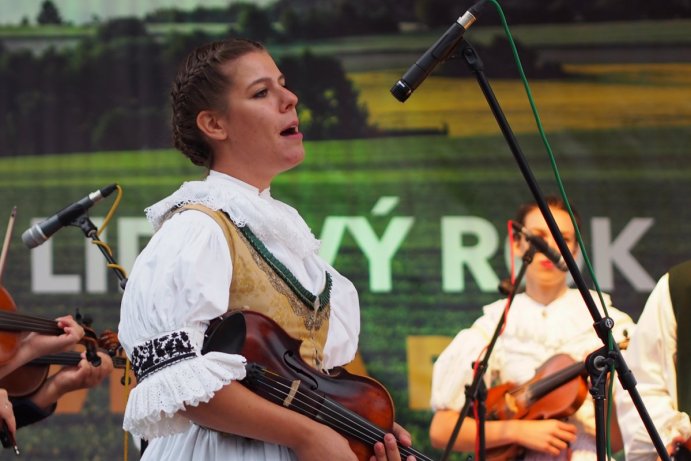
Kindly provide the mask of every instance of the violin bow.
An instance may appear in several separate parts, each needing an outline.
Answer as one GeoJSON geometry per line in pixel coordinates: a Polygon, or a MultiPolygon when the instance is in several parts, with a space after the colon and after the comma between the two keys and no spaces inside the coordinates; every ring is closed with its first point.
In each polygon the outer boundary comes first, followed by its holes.
{"type": "Polygon", "coordinates": [[[14,206],[10,215],[10,216],[2,248],[0,255],[0,285],[4,271],[8,251],[14,225],[16,218],[17,207],[14,206]]]}

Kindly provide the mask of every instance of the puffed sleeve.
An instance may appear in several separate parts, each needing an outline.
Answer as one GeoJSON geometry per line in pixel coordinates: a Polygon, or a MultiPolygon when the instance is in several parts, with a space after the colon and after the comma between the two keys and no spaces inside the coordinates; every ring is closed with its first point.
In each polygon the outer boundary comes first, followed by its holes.
{"type": "Polygon", "coordinates": [[[205,331],[210,321],[227,311],[232,268],[228,245],[220,226],[212,219],[199,211],[189,210],[174,216],[162,226],[136,260],[122,299],[119,338],[137,373],[137,384],[130,393],[125,412],[123,428],[139,438],[148,439],[185,431],[191,422],[179,412],[187,406],[209,401],[220,388],[245,376],[245,361],[242,356],[215,352],[201,355],[205,331]]]}
{"type": "MultiPolygon", "coordinates": [[[[499,317],[503,312],[505,301],[501,300],[484,307],[484,315],[477,319],[470,328],[461,330],[439,356],[433,366],[431,405],[432,409],[436,411],[446,409],[460,411],[465,402],[465,385],[470,384],[473,379],[472,363],[478,359],[480,354],[491,339],[499,317]]],[[[489,381],[489,375],[485,374],[485,382],[489,381]]]]}

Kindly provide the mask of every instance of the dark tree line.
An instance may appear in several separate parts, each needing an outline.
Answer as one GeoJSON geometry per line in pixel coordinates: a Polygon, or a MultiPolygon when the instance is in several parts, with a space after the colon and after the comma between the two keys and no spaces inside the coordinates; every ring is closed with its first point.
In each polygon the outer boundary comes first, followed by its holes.
{"type": "MultiPolygon", "coordinates": [[[[691,0],[666,0],[662,2],[654,2],[639,0],[591,0],[585,1],[563,0],[498,0],[509,24],[564,23],[638,20],[688,18],[691,5],[691,0]]],[[[397,11],[412,9],[416,20],[431,27],[447,26],[478,0],[402,0],[397,11]]],[[[494,7],[488,3],[483,10],[482,24],[499,24],[499,17],[494,7]]]]}
{"type": "Polygon", "coordinates": [[[264,9],[250,2],[231,3],[227,8],[218,8],[198,7],[190,11],[182,11],[175,8],[160,9],[146,15],[145,21],[151,23],[229,23],[237,34],[263,41],[288,41],[298,39],[318,39],[351,35],[397,32],[398,22],[396,14],[392,14],[389,3],[395,4],[389,0],[382,2],[365,2],[348,0],[324,1],[279,0],[264,9]]]}
{"type": "MultiPolygon", "coordinates": [[[[103,24],[93,38],[86,39],[74,48],[64,52],[51,49],[40,56],[27,51],[10,52],[0,44],[0,155],[14,155],[147,148],[166,148],[171,146],[169,122],[169,89],[178,64],[191,48],[215,38],[205,34],[173,35],[162,41],[148,35],[143,23],[136,19],[119,19],[103,24]]],[[[367,125],[367,110],[357,104],[357,93],[337,59],[306,54],[284,58],[278,62],[300,99],[299,111],[306,112],[301,128],[308,139],[362,137],[372,130],[367,125]]]]}
{"type": "MultiPolygon", "coordinates": [[[[418,22],[430,27],[448,26],[477,0],[317,0],[277,0],[265,8],[260,8],[250,2],[233,3],[225,8],[198,7],[191,11],[183,11],[172,8],[160,9],[148,15],[145,21],[182,23],[205,22],[220,22],[239,23],[247,10],[254,10],[255,19],[262,15],[261,21],[272,25],[266,37],[278,40],[299,39],[316,39],[352,35],[375,34],[396,31],[400,22],[418,22]],[[272,26],[280,23],[280,27],[272,26]]],[[[584,1],[562,0],[498,0],[510,24],[560,23],[686,18],[691,10],[691,0],[667,0],[663,2],[652,2],[640,0],[598,0],[584,1]]],[[[482,20],[484,24],[499,24],[499,17],[494,8],[488,5],[484,11],[482,20]]]]}

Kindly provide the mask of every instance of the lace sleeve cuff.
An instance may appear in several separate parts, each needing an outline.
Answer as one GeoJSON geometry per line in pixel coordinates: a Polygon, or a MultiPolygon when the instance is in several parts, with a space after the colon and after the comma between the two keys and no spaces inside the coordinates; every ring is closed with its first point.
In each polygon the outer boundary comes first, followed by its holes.
{"type": "Polygon", "coordinates": [[[185,431],[191,423],[189,419],[177,413],[189,405],[194,406],[210,400],[219,389],[234,380],[242,380],[245,376],[245,358],[239,355],[211,352],[202,356],[191,350],[186,352],[184,347],[173,354],[160,353],[160,348],[137,349],[132,355],[133,367],[137,369],[138,383],[130,392],[124,416],[123,429],[144,440],[185,431]],[[153,355],[143,354],[148,360],[137,360],[137,350],[153,352],[153,355]]]}

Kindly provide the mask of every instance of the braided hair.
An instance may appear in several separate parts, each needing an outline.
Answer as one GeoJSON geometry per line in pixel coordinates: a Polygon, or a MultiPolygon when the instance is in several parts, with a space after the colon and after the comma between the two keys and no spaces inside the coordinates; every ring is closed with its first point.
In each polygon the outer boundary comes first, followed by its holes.
{"type": "Polygon", "coordinates": [[[174,146],[178,149],[196,165],[210,168],[213,162],[213,153],[210,145],[196,124],[197,115],[202,111],[211,109],[222,111],[226,110],[225,93],[232,84],[228,73],[223,71],[222,65],[235,60],[250,52],[265,51],[264,46],[257,42],[239,38],[231,38],[213,42],[198,47],[189,54],[180,68],[173,83],[171,92],[172,118],[172,130],[174,146]]]}

